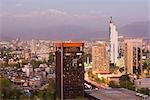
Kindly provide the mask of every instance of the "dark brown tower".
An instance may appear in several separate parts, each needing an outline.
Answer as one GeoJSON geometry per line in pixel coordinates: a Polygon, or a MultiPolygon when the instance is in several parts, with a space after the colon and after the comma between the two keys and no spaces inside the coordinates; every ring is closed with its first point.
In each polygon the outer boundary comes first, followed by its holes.
{"type": "Polygon", "coordinates": [[[66,99],[71,99],[79,97],[83,97],[84,95],[84,66],[83,57],[84,53],[83,50],[84,44],[82,43],[57,43],[55,44],[56,46],[56,94],[57,98],[60,98],[61,100],[66,99]]]}

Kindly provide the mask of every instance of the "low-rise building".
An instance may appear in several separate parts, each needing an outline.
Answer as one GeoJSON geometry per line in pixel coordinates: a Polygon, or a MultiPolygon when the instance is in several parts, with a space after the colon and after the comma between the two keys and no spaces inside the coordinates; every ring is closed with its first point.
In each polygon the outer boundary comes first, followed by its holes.
{"type": "Polygon", "coordinates": [[[24,68],[22,68],[22,71],[26,73],[26,76],[30,76],[33,72],[33,68],[31,64],[27,64],[29,65],[24,65],[24,68]]]}

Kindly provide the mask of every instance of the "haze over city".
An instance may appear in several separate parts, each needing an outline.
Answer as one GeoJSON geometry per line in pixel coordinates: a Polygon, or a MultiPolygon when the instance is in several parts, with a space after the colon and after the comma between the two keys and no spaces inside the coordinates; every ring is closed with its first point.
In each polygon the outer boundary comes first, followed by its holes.
{"type": "Polygon", "coordinates": [[[1,28],[0,34],[0,38],[4,40],[10,40],[20,38],[24,40],[37,39],[63,40],[71,40],[69,39],[78,40],[90,40],[108,38],[109,33],[108,31],[109,17],[112,16],[117,26],[120,35],[136,37],[148,37],[150,16],[149,12],[150,8],[148,7],[150,3],[149,0],[60,0],[62,1],[56,0],[45,0],[41,2],[41,0],[1,0],[0,18],[1,28]]]}

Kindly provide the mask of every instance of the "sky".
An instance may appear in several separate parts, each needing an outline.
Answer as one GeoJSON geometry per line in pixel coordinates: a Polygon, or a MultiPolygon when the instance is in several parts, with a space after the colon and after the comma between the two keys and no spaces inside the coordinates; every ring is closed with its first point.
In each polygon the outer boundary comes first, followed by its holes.
{"type": "MultiPolygon", "coordinates": [[[[18,37],[22,37],[26,36],[26,38],[32,38],[36,37],[36,38],[41,36],[41,34],[45,34],[45,36],[43,35],[43,39],[46,39],[47,35],[51,38],[62,39],[62,34],[68,33],[73,34],[69,36],[76,37],[80,37],[80,35],[73,35],[75,34],[79,34],[83,32],[92,33],[98,34],[97,32],[103,31],[103,32],[107,30],[108,27],[109,17],[112,16],[114,21],[118,27],[122,27],[130,23],[137,22],[141,22],[150,20],[150,1],[148,0],[0,0],[0,24],[1,22],[0,32],[1,38],[6,37],[12,38],[18,37]],[[59,32],[60,33],[55,33],[55,32],[59,32]],[[60,31],[55,31],[58,30],[60,31]],[[30,35],[32,36],[27,36],[30,35]]],[[[101,35],[103,33],[99,33],[101,37],[101,35]]]]}

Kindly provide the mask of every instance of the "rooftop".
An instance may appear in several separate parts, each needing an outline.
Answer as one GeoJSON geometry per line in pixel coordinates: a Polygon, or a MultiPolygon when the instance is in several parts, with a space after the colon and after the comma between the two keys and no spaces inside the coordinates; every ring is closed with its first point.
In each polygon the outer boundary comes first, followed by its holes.
{"type": "Polygon", "coordinates": [[[62,47],[60,46],[67,47],[80,47],[84,45],[84,43],[82,42],[72,42],[68,43],[62,42],[57,42],[59,43],[55,43],[56,48],[57,47],[62,47]]]}
{"type": "Polygon", "coordinates": [[[126,99],[131,100],[141,100],[141,98],[137,96],[136,97],[136,92],[121,88],[117,88],[113,89],[115,88],[111,89],[101,89],[103,88],[96,90],[88,90],[85,92],[92,96],[98,98],[96,99],[105,100],[128,100],[126,99]]]}

